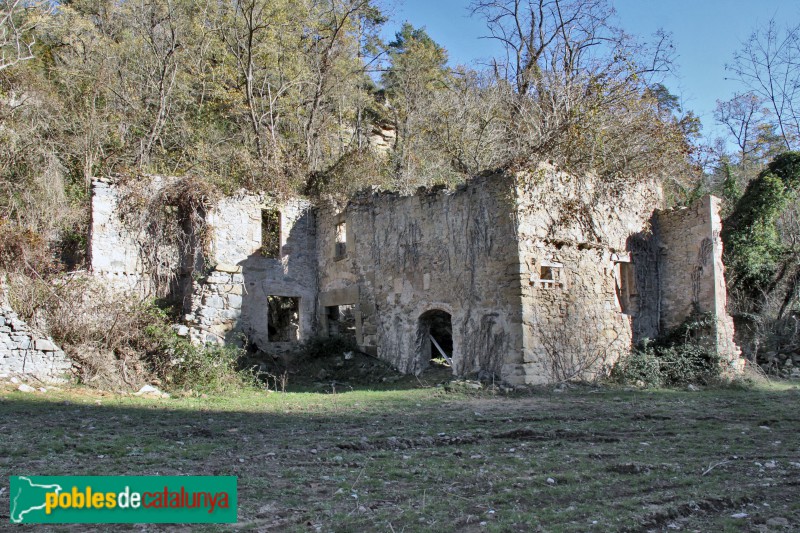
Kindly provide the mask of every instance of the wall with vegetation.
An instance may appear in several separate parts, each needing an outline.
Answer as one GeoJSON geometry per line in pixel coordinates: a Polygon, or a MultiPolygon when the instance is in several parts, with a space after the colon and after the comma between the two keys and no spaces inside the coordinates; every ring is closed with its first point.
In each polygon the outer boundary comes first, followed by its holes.
{"type": "Polygon", "coordinates": [[[420,372],[429,365],[423,345],[428,341],[420,335],[420,316],[431,310],[441,310],[451,315],[454,365],[458,375],[479,371],[500,374],[507,353],[521,349],[517,246],[515,241],[512,179],[507,175],[495,175],[473,180],[453,191],[438,189],[423,190],[412,196],[370,193],[355,197],[342,212],[334,207],[321,208],[318,217],[318,249],[321,314],[326,306],[355,304],[357,335],[361,345],[405,372],[420,372]],[[345,253],[336,256],[336,229],[343,221],[346,227],[345,253]]]}

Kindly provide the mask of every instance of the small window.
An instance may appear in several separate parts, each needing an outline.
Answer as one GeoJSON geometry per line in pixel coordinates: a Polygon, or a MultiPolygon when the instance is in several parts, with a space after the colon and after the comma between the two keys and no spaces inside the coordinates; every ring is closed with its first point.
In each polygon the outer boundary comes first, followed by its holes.
{"type": "Polygon", "coordinates": [[[281,219],[281,212],[273,210],[261,210],[261,239],[262,243],[261,250],[261,255],[268,258],[280,258],[281,233],[280,227],[281,219]]]}
{"type": "Polygon", "coordinates": [[[542,288],[556,288],[563,287],[563,281],[561,277],[561,271],[563,267],[562,263],[548,262],[543,261],[539,268],[538,277],[535,275],[531,275],[531,284],[536,285],[542,288]]]}
{"type": "Polygon", "coordinates": [[[341,336],[356,340],[355,305],[341,305],[339,306],[330,306],[325,308],[328,327],[328,336],[341,336]]]}
{"type": "Polygon", "coordinates": [[[268,342],[290,342],[299,340],[299,297],[268,296],[268,342]]]}
{"type": "Polygon", "coordinates": [[[343,221],[338,223],[336,227],[335,244],[335,258],[340,259],[345,257],[347,252],[346,247],[347,234],[346,231],[346,222],[343,221]]]}

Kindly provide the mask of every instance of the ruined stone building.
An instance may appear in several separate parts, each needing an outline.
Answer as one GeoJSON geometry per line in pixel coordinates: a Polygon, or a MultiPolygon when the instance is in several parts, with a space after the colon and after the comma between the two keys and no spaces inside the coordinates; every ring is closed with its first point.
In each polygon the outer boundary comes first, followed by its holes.
{"type": "MultiPolygon", "coordinates": [[[[696,311],[716,316],[716,348],[735,366],[739,361],[730,317],[726,313],[718,199],[707,196],[688,208],[661,211],[661,191],[655,182],[607,183],[591,178],[578,179],[544,164],[534,171],[477,177],[455,190],[429,189],[410,195],[370,191],[354,196],[346,206],[313,205],[301,198],[278,204],[263,196],[244,193],[224,198],[205,215],[212,234],[207,262],[192,275],[181,332],[200,342],[231,342],[243,338],[265,352],[282,352],[315,335],[351,335],[362,349],[409,373],[419,373],[444,352],[456,375],[491,374],[511,384],[536,384],[580,376],[612,363],[635,343],[672,329],[696,311]]],[[[148,274],[140,258],[134,234],[116,215],[120,187],[106,179],[94,181],[91,245],[92,273],[128,290],[146,285],[148,274]]]]}

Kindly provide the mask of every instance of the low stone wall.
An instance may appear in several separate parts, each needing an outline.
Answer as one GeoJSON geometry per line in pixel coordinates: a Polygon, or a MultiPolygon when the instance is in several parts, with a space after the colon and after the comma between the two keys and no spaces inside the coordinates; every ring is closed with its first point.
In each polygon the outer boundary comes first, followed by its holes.
{"type": "Polygon", "coordinates": [[[30,376],[42,381],[60,381],[64,380],[72,365],[70,360],[60,348],[51,340],[38,335],[8,306],[0,305],[0,374],[9,374],[23,377],[30,376]]]}

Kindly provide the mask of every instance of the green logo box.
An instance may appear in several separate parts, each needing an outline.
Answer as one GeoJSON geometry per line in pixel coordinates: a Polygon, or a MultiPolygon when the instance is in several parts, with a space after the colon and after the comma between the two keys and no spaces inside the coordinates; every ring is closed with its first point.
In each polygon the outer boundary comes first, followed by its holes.
{"type": "Polygon", "coordinates": [[[237,519],[237,477],[232,476],[10,476],[10,523],[235,523],[237,519]]]}

